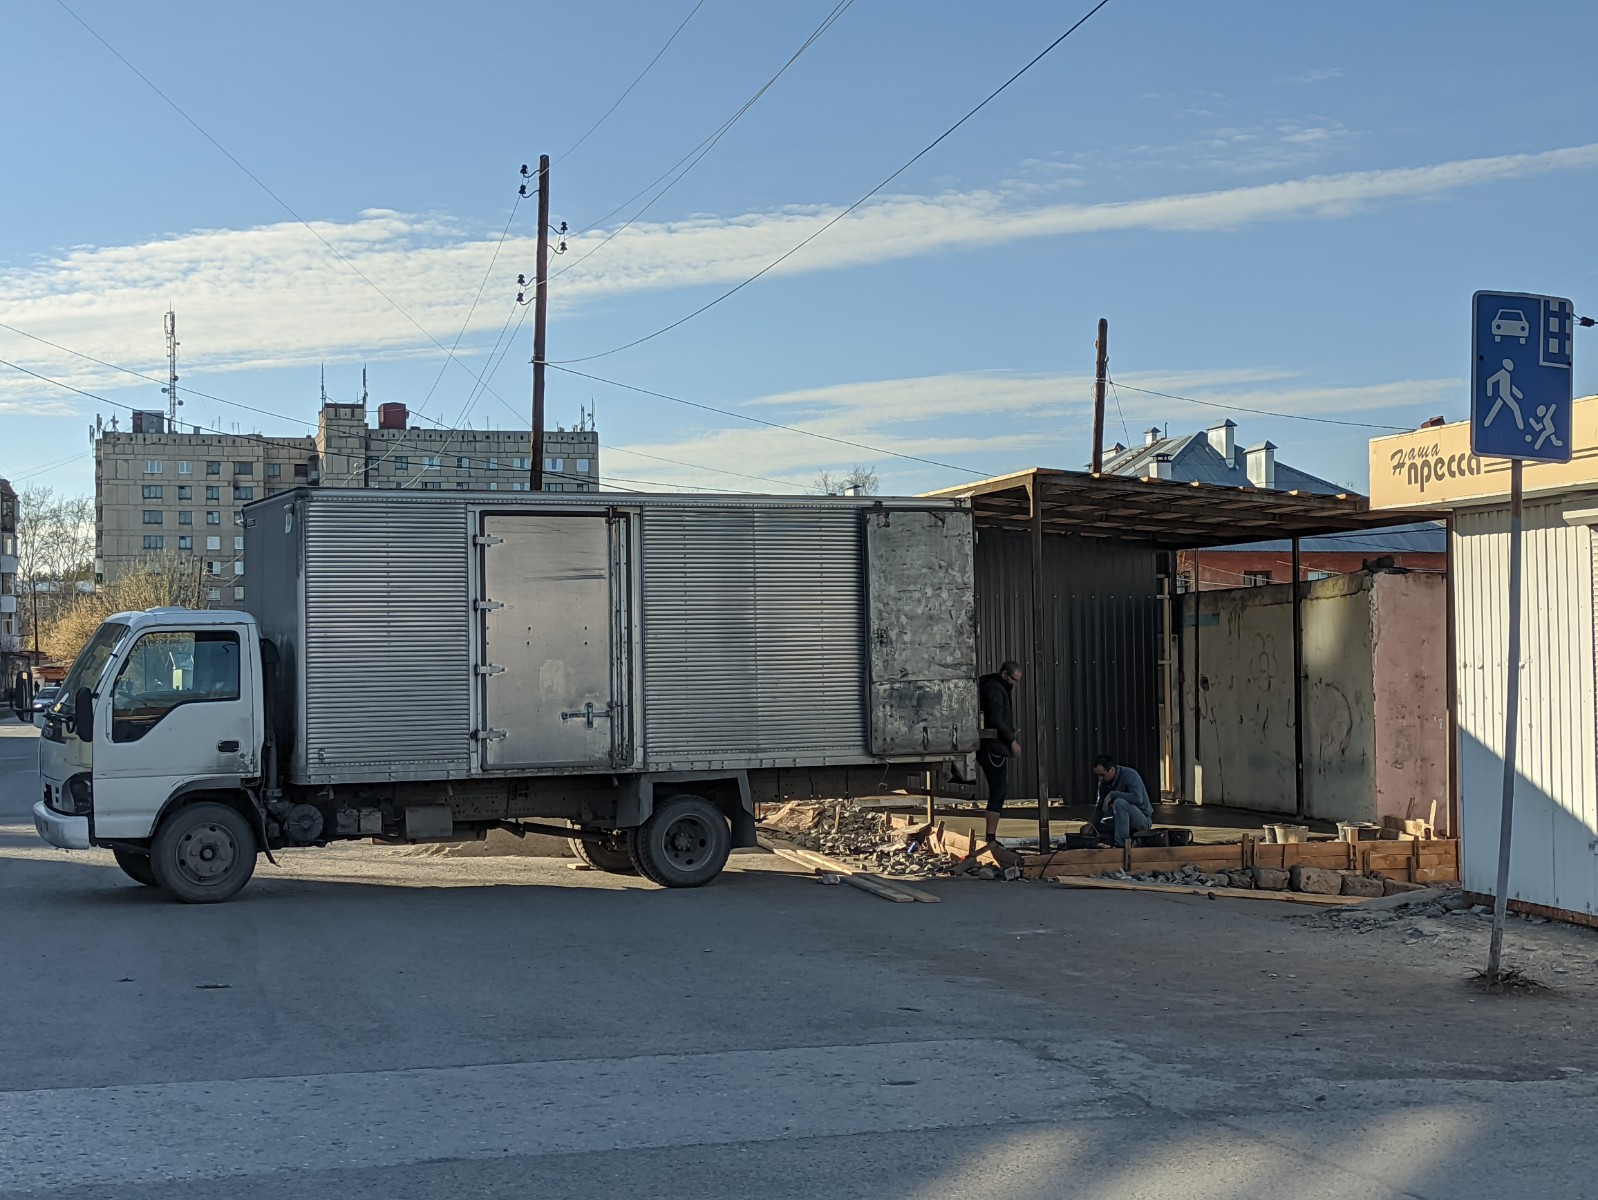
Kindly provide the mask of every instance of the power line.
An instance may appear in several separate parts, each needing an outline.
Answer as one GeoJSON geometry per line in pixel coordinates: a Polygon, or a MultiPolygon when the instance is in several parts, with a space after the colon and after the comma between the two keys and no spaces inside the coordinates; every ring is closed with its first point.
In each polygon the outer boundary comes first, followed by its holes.
{"type": "Polygon", "coordinates": [[[607,245],[638,220],[691,171],[778,80],[839,18],[855,0],[840,0],[830,13],[774,75],[769,78],[730,118],[653,181],[609,213],[582,231],[589,232],[627,207],[678,169],[683,168],[641,208],[593,247],[556,273],[556,278],[573,269],[607,245]]]}
{"type": "Polygon", "coordinates": [[[1228,404],[1126,385],[1127,390],[1153,396],[1219,409],[1263,416],[1340,426],[1400,432],[1411,432],[1411,427],[1336,419],[1281,412],[1228,404]]]}
{"type": "MultiPolygon", "coordinates": [[[[1099,0],[1088,12],[951,126],[853,203],[835,215],[818,229],[748,278],[681,318],[649,334],[603,352],[561,361],[568,364],[592,361],[629,349],[667,333],[723,302],[774,269],[859,208],[949,137],[1076,31],[1110,1],[1099,0]]],[[[548,365],[557,367],[560,363],[552,361],[548,365]]]]}
{"type": "Polygon", "coordinates": [[[735,411],[725,409],[575,370],[552,362],[548,365],[569,374],[630,391],[772,428],[783,430],[858,449],[882,456],[898,458],[944,469],[963,472],[980,477],[988,477],[992,473],[873,446],[868,444],[764,419],[735,411]]]}
{"type": "Polygon", "coordinates": [[[64,0],[56,0],[58,5],[143,82],[171,108],[291,216],[317,238],[330,253],[375,291],[452,361],[478,378],[466,364],[462,362],[401,305],[331,243],[320,232],[203,127],[147,76],[72,9],[64,0]]]}
{"type": "Polygon", "coordinates": [[[557,157],[555,161],[559,161],[570,155],[588,139],[616,110],[627,98],[671,46],[678,36],[703,5],[706,0],[698,0],[650,61],[610,107],[573,145],[557,157]]]}

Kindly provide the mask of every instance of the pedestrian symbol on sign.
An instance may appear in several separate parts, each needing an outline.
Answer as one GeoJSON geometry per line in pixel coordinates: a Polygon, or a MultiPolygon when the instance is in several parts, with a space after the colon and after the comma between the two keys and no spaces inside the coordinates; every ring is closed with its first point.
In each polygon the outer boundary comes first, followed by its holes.
{"type": "MultiPolygon", "coordinates": [[[[1540,451],[1546,442],[1551,441],[1555,447],[1561,447],[1565,444],[1556,436],[1554,417],[1557,405],[1540,405],[1536,411],[1536,416],[1531,419],[1529,423],[1532,430],[1537,432],[1538,436],[1533,447],[1534,451],[1540,451]]],[[[1531,435],[1527,433],[1526,438],[1528,442],[1532,441],[1531,435]]]]}
{"type": "MultiPolygon", "coordinates": [[[[1513,383],[1512,376],[1514,365],[1512,359],[1502,359],[1502,368],[1488,378],[1485,385],[1485,395],[1491,399],[1497,392],[1497,398],[1483,423],[1483,427],[1490,427],[1503,407],[1507,404],[1511,411],[1518,429],[1525,429],[1525,423],[1518,401],[1524,398],[1524,394],[1513,383]]],[[[1544,411],[1540,409],[1539,416],[1544,411]]]]}

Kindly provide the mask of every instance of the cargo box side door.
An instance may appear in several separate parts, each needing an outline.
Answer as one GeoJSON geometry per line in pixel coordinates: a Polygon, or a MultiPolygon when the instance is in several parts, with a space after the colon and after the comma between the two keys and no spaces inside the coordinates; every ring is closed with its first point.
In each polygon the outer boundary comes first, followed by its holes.
{"type": "Polygon", "coordinates": [[[923,511],[884,508],[865,510],[867,579],[870,742],[872,754],[890,757],[971,752],[976,747],[978,728],[972,521],[969,511],[950,509],[923,511]]]}
{"type": "Polygon", "coordinates": [[[480,660],[476,668],[480,678],[483,727],[478,731],[483,769],[616,767],[628,764],[631,754],[628,653],[628,519],[596,514],[484,515],[481,520],[480,660]]]}

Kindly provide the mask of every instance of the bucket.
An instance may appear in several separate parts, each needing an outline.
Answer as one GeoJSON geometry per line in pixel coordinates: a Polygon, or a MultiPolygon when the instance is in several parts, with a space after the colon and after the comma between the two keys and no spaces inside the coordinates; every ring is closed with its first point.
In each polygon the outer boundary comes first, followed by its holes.
{"type": "Polygon", "coordinates": [[[1283,824],[1275,827],[1278,833],[1278,841],[1285,843],[1301,843],[1307,840],[1309,830],[1307,826],[1288,824],[1283,824]]]}

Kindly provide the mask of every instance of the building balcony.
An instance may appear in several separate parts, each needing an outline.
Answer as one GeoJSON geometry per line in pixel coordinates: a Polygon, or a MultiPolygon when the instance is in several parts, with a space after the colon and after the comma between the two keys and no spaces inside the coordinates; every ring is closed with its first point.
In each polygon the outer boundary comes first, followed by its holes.
{"type": "Polygon", "coordinates": [[[17,612],[17,597],[12,594],[0,594],[0,614],[13,614],[17,612]]]}
{"type": "Polygon", "coordinates": [[[14,575],[18,573],[19,567],[18,556],[6,554],[0,554],[0,575],[14,575]]]}

